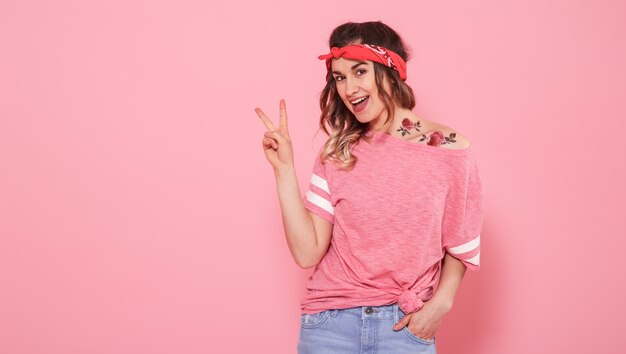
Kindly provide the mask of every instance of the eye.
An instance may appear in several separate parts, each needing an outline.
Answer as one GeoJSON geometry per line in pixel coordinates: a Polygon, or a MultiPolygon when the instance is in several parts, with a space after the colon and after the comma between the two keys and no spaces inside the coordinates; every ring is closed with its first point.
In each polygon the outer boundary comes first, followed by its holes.
{"type": "Polygon", "coordinates": [[[335,76],[335,81],[341,81],[346,78],[342,76],[335,76]]]}
{"type": "Polygon", "coordinates": [[[356,70],[357,75],[362,75],[367,72],[365,69],[357,69],[357,72],[356,70]]]}

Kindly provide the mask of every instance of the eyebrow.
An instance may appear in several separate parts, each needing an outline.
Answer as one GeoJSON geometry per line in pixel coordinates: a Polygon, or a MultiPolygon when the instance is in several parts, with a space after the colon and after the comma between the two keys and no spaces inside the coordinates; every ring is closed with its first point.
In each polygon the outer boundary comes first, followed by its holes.
{"type": "MultiPolygon", "coordinates": [[[[361,62],[360,62],[356,64],[351,67],[351,70],[353,70],[359,66],[364,64],[368,64],[367,63],[363,61],[361,62]]],[[[341,72],[337,71],[332,71],[333,74],[341,74],[341,72]]]]}

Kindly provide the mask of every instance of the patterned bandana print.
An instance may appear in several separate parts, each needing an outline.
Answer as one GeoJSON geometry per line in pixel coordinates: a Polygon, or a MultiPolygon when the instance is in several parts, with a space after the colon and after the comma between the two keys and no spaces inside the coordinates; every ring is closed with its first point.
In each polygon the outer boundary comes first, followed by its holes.
{"type": "Polygon", "coordinates": [[[406,62],[396,53],[383,47],[369,44],[352,44],[340,48],[336,47],[331,48],[330,54],[321,55],[317,58],[321,60],[326,60],[327,69],[330,73],[332,59],[343,57],[347,59],[360,60],[368,60],[377,62],[398,71],[402,80],[405,81],[407,76],[406,73],[406,62]]]}

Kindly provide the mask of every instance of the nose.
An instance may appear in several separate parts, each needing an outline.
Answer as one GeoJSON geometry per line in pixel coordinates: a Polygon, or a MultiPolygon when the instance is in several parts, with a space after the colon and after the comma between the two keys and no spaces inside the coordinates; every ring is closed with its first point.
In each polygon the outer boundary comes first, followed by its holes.
{"type": "Polygon", "coordinates": [[[346,92],[348,95],[352,95],[358,92],[359,90],[359,86],[357,80],[353,78],[347,77],[346,80],[346,92]]]}

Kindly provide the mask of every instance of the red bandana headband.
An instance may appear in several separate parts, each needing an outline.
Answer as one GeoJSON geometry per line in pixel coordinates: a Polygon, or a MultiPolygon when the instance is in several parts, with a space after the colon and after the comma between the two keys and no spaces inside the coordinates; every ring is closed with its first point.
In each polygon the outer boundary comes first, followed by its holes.
{"type": "Polygon", "coordinates": [[[336,47],[331,48],[331,52],[328,54],[318,56],[319,60],[326,60],[326,65],[329,72],[331,70],[331,60],[343,57],[347,59],[360,60],[368,60],[382,64],[398,71],[402,80],[405,81],[407,77],[406,72],[406,62],[396,53],[383,47],[369,44],[352,44],[340,48],[336,47]]]}

